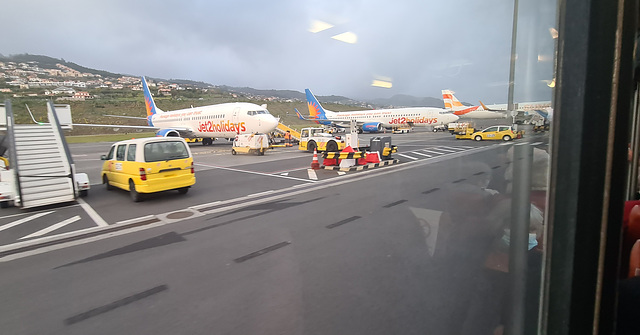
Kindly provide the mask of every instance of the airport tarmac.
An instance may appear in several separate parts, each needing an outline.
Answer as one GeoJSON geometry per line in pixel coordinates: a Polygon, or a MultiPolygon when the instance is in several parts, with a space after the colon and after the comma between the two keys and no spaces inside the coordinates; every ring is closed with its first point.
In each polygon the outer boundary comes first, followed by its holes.
{"type": "MultiPolygon", "coordinates": [[[[433,267],[430,258],[429,229],[417,213],[422,210],[443,212],[466,206],[463,201],[451,203],[450,191],[479,175],[478,165],[490,169],[493,179],[488,187],[505,192],[504,170],[511,163],[506,150],[525,139],[508,142],[482,142],[455,140],[450,134],[419,131],[406,134],[362,134],[361,143],[374,136],[391,136],[401,163],[372,170],[349,172],[318,170],[309,172],[312,155],[293,148],[279,148],[267,152],[265,156],[231,155],[229,143],[217,143],[212,146],[190,145],[195,159],[197,183],[185,196],[172,191],[153,195],[140,203],[133,203],[126,191],[108,191],[99,183],[100,155],[107,153],[110,143],[70,145],[78,171],[88,173],[93,184],[88,196],[77,204],[29,211],[3,209],[0,214],[0,282],[4,304],[0,309],[0,322],[8,333],[112,334],[126,329],[127,333],[146,334],[198,333],[207,328],[212,333],[254,334],[420,333],[437,326],[437,310],[432,317],[423,317],[435,288],[425,284],[433,267]]],[[[534,135],[526,138],[534,146],[545,150],[549,142],[545,135],[534,135]]]]}

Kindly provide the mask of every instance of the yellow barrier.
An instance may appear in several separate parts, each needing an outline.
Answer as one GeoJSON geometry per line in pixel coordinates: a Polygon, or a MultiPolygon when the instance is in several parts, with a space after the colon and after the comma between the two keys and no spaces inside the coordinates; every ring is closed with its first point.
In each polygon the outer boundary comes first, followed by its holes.
{"type": "Polygon", "coordinates": [[[351,159],[362,158],[363,156],[363,152],[326,152],[323,154],[323,158],[332,159],[351,159]]]}

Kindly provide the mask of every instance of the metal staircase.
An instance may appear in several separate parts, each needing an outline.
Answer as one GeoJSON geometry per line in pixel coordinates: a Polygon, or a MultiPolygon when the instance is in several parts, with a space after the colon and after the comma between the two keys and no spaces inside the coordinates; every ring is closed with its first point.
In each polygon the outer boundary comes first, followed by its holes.
{"type": "Polygon", "coordinates": [[[300,133],[294,129],[289,127],[289,126],[282,124],[284,123],[279,123],[275,130],[277,132],[281,134],[285,134],[287,130],[290,131],[292,138],[298,141],[300,140],[300,133]]]}
{"type": "Polygon", "coordinates": [[[14,171],[17,183],[18,196],[15,201],[16,205],[25,208],[41,206],[64,202],[74,201],[76,197],[73,162],[62,131],[53,103],[49,101],[47,105],[49,124],[14,124],[14,118],[10,105],[6,108],[7,130],[7,135],[11,144],[10,157],[10,163],[14,171]]]}

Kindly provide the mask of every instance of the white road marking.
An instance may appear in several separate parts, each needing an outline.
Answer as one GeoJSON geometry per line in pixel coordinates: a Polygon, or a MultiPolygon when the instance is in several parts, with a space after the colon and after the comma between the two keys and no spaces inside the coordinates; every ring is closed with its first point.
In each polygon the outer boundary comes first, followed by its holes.
{"type": "Polygon", "coordinates": [[[460,148],[471,149],[475,148],[476,147],[466,146],[459,146],[460,148]]]}
{"type": "Polygon", "coordinates": [[[506,145],[510,145],[513,143],[505,142],[498,145],[504,146],[506,145]]]}
{"type": "Polygon", "coordinates": [[[414,160],[417,160],[418,158],[402,154],[398,153],[397,154],[397,155],[407,158],[414,160]]]}
{"type": "Polygon", "coordinates": [[[422,151],[434,154],[441,155],[445,153],[434,151],[423,149],[422,151]]]}
{"type": "Polygon", "coordinates": [[[252,197],[268,194],[274,192],[274,190],[268,190],[270,191],[266,191],[252,194],[247,195],[247,197],[252,197]]]}
{"type": "Polygon", "coordinates": [[[462,151],[466,150],[466,149],[459,147],[453,147],[445,146],[441,146],[441,148],[444,148],[453,150],[462,151]]]}
{"type": "Polygon", "coordinates": [[[346,175],[346,172],[342,171],[338,171],[337,174],[340,175],[346,175]]]}
{"type": "Polygon", "coordinates": [[[48,211],[50,212],[45,212],[36,214],[7,224],[0,226],[0,231],[2,231],[13,227],[32,220],[36,219],[40,217],[54,212],[52,211],[48,211]]]}
{"type": "Polygon", "coordinates": [[[19,239],[23,239],[40,236],[61,228],[67,225],[77,221],[80,220],[80,216],[75,216],[68,219],[53,225],[21,238],[19,239]]]}
{"type": "Polygon", "coordinates": [[[423,156],[428,157],[430,158],[434,156],[426,154],[419,152],[410,152],[413,154],[417,154],[423,156]]]}
{"type": "Polygon", "coordinates": [[[316,174],[315,170],[311,169],[309,169],[307,170],[309,179],[316,180],[318,180],[317,174],[316,174]]]}
{"type": "Polygon", "coordinates": [[[536,142],[531,144],[532,146],[536,146],[544,143],[542,142],[536,142]]]}
{"type": "Polygon", "coordinates": [[[286,172],[284,173],[280,174],[283,176],[288,176],[288,172],[286,172]]]}
{"type": "Polygon", "coordinates": [[[450,153],[457,152],[457,151],[446,149],[444,149],[439,147],[437,148],[431,148],[439,151],[442,151],[450,153]]]}
{"type": "Polygon", "coordinates": [[[225,167],[224,167],[198,163],[194,165],[218,169],[244,173],[253,174],[264,176],[278,177],[281,178],[289,179],[299,181],[304,181],[313,182],[315,181],[298,178],[295,178],[287,176],[259,172],[243,170],[225,167]]]}
{"type": "Polygon", "coordinates": [[[77,201],[79,204],[90,217],[96,224],[97,226],[104,227],[108,226],[108,224],[93,208],[82,199],[78,197],[77,201]]]}

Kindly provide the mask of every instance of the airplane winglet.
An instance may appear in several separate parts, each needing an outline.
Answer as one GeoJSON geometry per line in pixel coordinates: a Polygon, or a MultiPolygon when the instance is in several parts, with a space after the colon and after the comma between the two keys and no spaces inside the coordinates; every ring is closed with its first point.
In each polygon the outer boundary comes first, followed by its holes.
{"type": "Polygon", "coordinates": [[[479,101],[479,102],[483,109],[490,111],[488,110],[490,110],[487,106],[482,103],[482,101],[479,101]]]}

